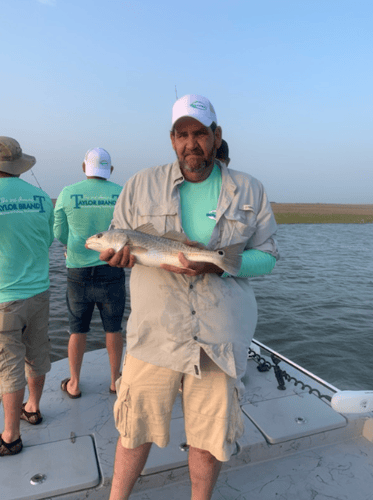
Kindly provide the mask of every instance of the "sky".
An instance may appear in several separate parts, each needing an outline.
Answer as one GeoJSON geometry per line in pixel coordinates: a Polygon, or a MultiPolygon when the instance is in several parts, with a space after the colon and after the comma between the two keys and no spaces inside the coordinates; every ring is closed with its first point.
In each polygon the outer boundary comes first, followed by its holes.
{"type": "Polygon", "coordinates": [[[36,156],[37,164],[21,177],[32,184],[39,184],[52,198],[56,198],[64,186],[83,180],[82,163],[87,149],[102,147],[110,153],[114,170],[111,180],[122,185],[138,170],[174,161],[175,155],[170,143],[171,111],[176,98],[191,93],[205,96],[212,102],[230,150],[230,168],[247,172],[262,182],[271,201],[286,203],[335,203],[348,204],[373,203],[373,3],[369,0],[193,0],[180,2],[145,0],[2,0],[0,39],[0,134],[18,139],[24,153],[36,156]]]}

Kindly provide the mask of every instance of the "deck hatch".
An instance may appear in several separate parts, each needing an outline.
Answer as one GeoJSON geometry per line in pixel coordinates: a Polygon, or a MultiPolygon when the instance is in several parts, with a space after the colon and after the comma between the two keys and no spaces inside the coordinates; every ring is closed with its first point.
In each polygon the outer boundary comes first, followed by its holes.
{"type": "Polygon", "coordinates": [[[325,403],[314,395],[306,393],[295,395],[257,402],[254,404],[246,404],[242,406],[243,411],[254,424],[262,433],[269,443],[275,444],[327,431],[346,426],[347,422],[345,418],[333,410],[325,403]]]}
{"type": "Polygon", "coordinates": [[[20,454],[13,456],[9,456],[2,460],[0,470],[1,500],[16,500],[20,498],[24,500],[37,500],[73,492],[96,486],[101,481],[97,463],[93,440],[91,436],[76,437],[74,444],[71,439],[31,446],[25,446],[20,454]]]}

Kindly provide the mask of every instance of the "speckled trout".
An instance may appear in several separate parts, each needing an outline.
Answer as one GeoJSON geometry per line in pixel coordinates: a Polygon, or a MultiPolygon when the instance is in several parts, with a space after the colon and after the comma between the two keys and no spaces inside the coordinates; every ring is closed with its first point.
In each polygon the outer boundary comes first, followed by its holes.
{"type": "Polygon", "coordinates": [[[151,223],[146,223],[135,230],[123,229],[117,229],[101,232],[86,239],[86,247],[99,252],[112,248],[117,252],[127,245],[130,247],[130,253],[136,257],[136,263],[146,266],[155,267],[160,267],[161,264],[174,265],[172,266],[183,267],[179,260],[178,255],[181,251],[189,261],[213,263],[231,275],[237,275],[240,269],[242,259],[241,254],[243,247],[242,243],[215,250],[190,246],[184,243],[187,239],[185,234],[174,231],[170,231],[161,236],[151,223]]]}

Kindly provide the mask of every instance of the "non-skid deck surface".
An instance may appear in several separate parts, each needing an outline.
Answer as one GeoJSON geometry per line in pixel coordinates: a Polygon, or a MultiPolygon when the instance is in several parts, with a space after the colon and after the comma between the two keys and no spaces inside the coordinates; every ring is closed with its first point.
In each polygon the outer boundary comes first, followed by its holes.
{"type": "MultiPolygon", "coordinates": [[[[249,361],[245,379],[246,389],[243,402],[246,434],[240,439],[240,452],[224,465],[213,495],[213,500],[324,500],[328,499],[349,500],[373,500],[373,444],[361,435],[364,418],[347,419],[333,412],[326,403],[291,383],[286,383],[286,391],[279,391],[273,372],[258,373],[255,361],[249,361]]],[[[109,365],[106,349],[85,354],[81,384],[82,398],[71,400],[60,389],[60,381],[68,376],[68,361],[64,360],[53,363],[52,371],[48,374],[41,406],[44,422],[37,427],[21,421],[22,439],[28,453],[40,445],[70,439],[71,435],[91,437],[99,462],[100,487],[60,496],[59,500],[108,500],[117,437],[112,411],[116,396],[109,394],[109,365]]],[[[145,500],[190,500],[190,487],[187,465],[187,453],[179,448],[185,441],[180,397],[178,398],[173,413],[170,444],[166,449],[152,448],[144,473],[137,483],[131,498],[145,500]]],[[[2,475],[11,464],[6,458],[0,458],[0,485],[2,475]]],[[[307,383],[310,379],[285,365],[286,371],[307,383]]],[[[324,387],[313,381],[309,384],[325,393],[324,387]]],[[[3,414],[0,410],[0,428],[3,424],[3,414]]]]}

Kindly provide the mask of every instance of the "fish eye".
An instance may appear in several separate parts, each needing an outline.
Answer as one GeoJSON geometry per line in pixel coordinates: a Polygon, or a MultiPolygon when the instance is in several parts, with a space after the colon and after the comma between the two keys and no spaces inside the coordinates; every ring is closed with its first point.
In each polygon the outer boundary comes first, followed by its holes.
{"type": "Polygon", "coordinates": [[[224,251],[223,250],[219,250],[218,253],[218,255],[223,256],[224,256],[224,251]]]}
{"type": "Polygon", "coordinates": [[[103,233],[98,233],[97,236],[97,238],[99,238],[103,237],[103,233]]]}

